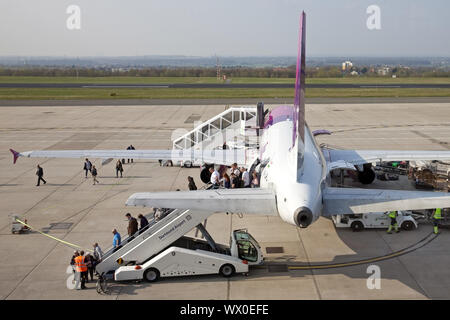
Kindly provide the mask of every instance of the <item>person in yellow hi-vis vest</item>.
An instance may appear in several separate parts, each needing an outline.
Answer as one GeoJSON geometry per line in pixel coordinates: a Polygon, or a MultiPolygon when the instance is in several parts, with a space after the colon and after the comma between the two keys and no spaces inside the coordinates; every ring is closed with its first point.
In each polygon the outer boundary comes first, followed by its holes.
{"type": "Polygon", "coordinates": [[[433,215],[433,219],[434,233],[437,234],[438,234],[438,229],[439,223],[442,218],[441,213],[442,209],[440,208],[436,208],[433,215]]]}
{"type": "Polygon", "coordinates": [[[398,215],[398,212],[396,211],[390,211],[388,215],[390,219],[390,224],[387,231],[388,234],[392,234],[391,233],[393,227],[395,228],[395,232],[398,233],[399,231],[398,224],[396,219],[398,215]]]}

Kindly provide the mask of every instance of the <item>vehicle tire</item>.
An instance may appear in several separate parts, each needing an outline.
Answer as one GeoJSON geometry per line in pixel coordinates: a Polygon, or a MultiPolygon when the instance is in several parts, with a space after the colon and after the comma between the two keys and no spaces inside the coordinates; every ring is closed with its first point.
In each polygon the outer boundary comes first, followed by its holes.
{"type": "Polygon", "coordinates": [[[353,223],[352,221],[351,228],[354,232],[358,232],[363,230],[364,228],[364,226],[362,222],[358,221],[354,221],[353,223]]]}
{"type": "Polygon", "coordinates": [[[148,282],[154,282],[158,280],[160,276],[160,274],[158,270],[154,268],[149,268],[144,272],[143,279],[148,282]]]}
{"type": "Polygon", "coordinates": [[[402,229],[408,231],[413,230],[415,226],[413,222],[409,221],[404,221],[401,226],[402,229]]]}
{"type": "Polygon", "coordinates": [[[184,163],[184,167],[187,168],[192,168],[193,165],[191,161],[185,161],[184,163]]]}
{"type": "Polygon", "coordinates": [[[219,275],[220,274],[224,277],[231,277],[235,272],[235,267],[230,264],[224,264],[226,265],[222,265],[219,271],[219,275]]]}

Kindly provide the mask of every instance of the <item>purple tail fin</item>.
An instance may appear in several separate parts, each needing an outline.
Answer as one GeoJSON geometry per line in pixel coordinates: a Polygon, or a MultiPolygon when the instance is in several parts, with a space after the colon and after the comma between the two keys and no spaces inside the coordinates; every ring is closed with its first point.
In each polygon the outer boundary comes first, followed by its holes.
{"type": "MultiPolygon", "coordinates": [[[[306,15],[303,11],[300,17],[300,25],[298,45],[298,53],[296,69],[295,95],[294,106],[294,112],[293,143],[293,147],[295,144],[297,136],[304,142],[305,118],[305,79],[306,75],[305,64],[306,21],[306,15]]],[[[300,149],[299,152],[303,152],[300,149]]]]}
{"type": "Polygon", "coordinates": [[[15,164],[20,154],[21,153],[14,151],[16,150],[10,149],[9,149],[10,151],[13,155],[13,163],[15,164]]]}

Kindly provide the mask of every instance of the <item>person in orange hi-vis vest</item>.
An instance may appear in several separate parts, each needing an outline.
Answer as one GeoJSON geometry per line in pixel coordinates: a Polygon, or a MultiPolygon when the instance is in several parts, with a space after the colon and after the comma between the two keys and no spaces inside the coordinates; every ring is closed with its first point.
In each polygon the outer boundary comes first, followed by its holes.
{"type": "Polygon", "coordinates": [[[75,262],[76,270],[79,274],[80,272],[81,285],[81,289],[85,289],[86,288],[85,284],[88,276],[88,270],[87,266],[85,262],[84,251],[80,251],[80,255],[75,258],[75,262]]]}

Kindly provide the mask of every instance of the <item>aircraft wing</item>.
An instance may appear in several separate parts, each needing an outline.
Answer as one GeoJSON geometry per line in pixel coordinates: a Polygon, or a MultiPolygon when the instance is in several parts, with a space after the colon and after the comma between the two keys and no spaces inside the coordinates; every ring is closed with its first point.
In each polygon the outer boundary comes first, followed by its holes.
{"type": "Polygon", "coordinates": [[[415,210],[441,208],[450,207],[450,193],[442,192],[409,191],[397,190],[364,189],[356,188],[339,188],[329,187],[324,189],[323,198],[324,202],[323,215],[331,215],[359,213],[382,212],[396,210],[415,210]]]}
{"type": "Polygon", "coordinates": [[[34,151],[20,152],[10,149],[13,154],[15,164],[18,157],[39,158],[83,158],[120,159],[124,158],[135,159],[170,160],[175,162],[182,161],[186,161],[221,164],[226,165],[232,165],[235,161],[239,165],[245,165],[246,158],[250,156],[250,150],[235,149],[219,150],[137,150],[50,150],[34,151]]]}
{"type": "Polygon", "coordinates": [[[336,162],[341,160],[354,165],[361,165],[361,164],[379,161],[403,161],[426,160],[450,160],[450,151],[399,151],[377,150],[343,150],[325,149],[324,147],[323,151],[324,155],[329,163],[336,162]]]}
{"type": "Polygon", "coordinates": [[[273,215],[278,215],[276,205],[275,193],[271,189],[249,188],[242,188],[240,189],[218,189],[208,190],[186,191],[143,193],[136,193],[130,196],[125,204],[128,206],[137,206],[178,209],[188,209],[217,212],[244,213],[250,214],[273,215]]]}

